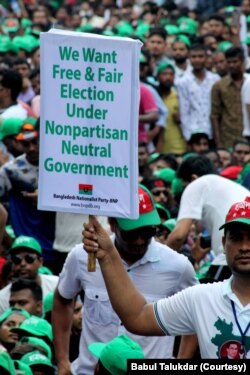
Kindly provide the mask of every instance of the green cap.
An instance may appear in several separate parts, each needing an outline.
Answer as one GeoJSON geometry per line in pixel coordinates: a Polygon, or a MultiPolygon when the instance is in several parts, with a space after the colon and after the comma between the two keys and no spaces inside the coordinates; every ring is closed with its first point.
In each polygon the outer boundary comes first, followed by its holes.
{"type": "Polygon", "coordinates": [[[163,217],[162,213],[164,213],[164,217],[167,219],[170,219],[171,217],[171,215],[168,209],[165,208],[162,204],[158,203],[156,203],[155,206],[157,210],[160,217],[161,218],[163,217]]]}
{"type": "Polygon", "coordinates": [[[43,309],[44,313],[46,313],[51,312],[53,307],[54,293],[53,291],[49,292],[45,297],[43,303],[43,309]]]}
{"type": "Polygon", "coordinates": [[[228,6],[224,8],[224,12],[227,13],[233,13],[235,9],[235,7],[233,6],[228,6]]]}
{"type": "Polygon", "coordinates": [[[23,18],[22,20],[21,18],[21,24],[22,28],[26,28],[31,26],[32,25],[32,21],[31,20],[27,18],[23,18]]]}
{"type": "Polygon", "coordinates": [[[11,358],[9,354],[6,352],[2,352],[0,355],[0,372],[1,374],[1,369],[4,369],[10,375],[15,375],[16,373],[14,365],[14,363],[11,358]]]}
{"type": "Polygon", "coordinates": [[[190,39],[185,35],[181,34],[182,35],[178,35],[174,40],[172,44],[176,43],[177,42],[181,42],[187,46],[189,48],[191,45],[190,39]]]}
{"type": "Polygon", "coordinates": [[[19,27],[19,21],[15,18],[7,18],[2,21],[2,28],[5,33],[14,32],[18,31],[19,27]]]}
{"type": "Polygon", "coordinates": [[[159,225],[161,221],[151,194],[147,188],[143,185],[139,185],[138,189],[139,205],[139,219],[124,219],[118,218],[116,219],[120,228],[125,231],[128,231],[136,229],[147,226],[154,226],[159,225]]]}
{"type": "Polygon", "coordinates": [[[44,355],[42,354],[37,350],[26,354],[22,357],[20,361],[25,364],[28,365],[31,369],[39,365],[39,367],[42,366],[47,370],[51,373],[51,370],[54,370],[54,366],[52,364],[50,359],[44,355]]]}
{"type": "Polygon", "coordinates": [[[131,36],[134,32],[132,25],[129,22],[123,21],[115,25],[115,29],[117,30],[117,35],[122,37],[131,36]]]}
{"type": "Polygon", "coordinates": [[[172,232],[176,225],[177,221],[176,219],[172,218],[170,219],[169,219],[162,223],[161,225],[166,228],[171,232],[172,232]]]}
{"type": "Polygon", "coordinates": [[[22,127],[23,120],[22,120],[18,118],[5,118],[7,119],[3,119],[0,128],[0,140],[2,140],[7,137],[9,136],[13,136],[17,135],[20,131],[22,127]]]}
{"type": "Polygon", "coordinates": [[[1,38],[0,36],[0,53],[5,53],[11,51],[12,51],[12,44],[10,39],[9,38],[9,37],[6,38],[2,36],[1,38]]]}
{"type": "Polygon", "coordinates": [[[142,349],[139,344],[135,342],[125,335],[120,335],[107,343],[103,343],[97,342],[87,346],[91,353],[98,357],[104,367],[108,371],[113,375],[122,375],[127,373],[127,359],[143,359],[144,355],[142,349]]]}
{"type": "Polygon", "coordinates": [[[52,352],[50,346],[42,339],[35,337],[33,337],[25,336],[21,338],[20,343],[28,343],[32,345],[36,345],[39,346],[45,350],[47,354],[47,356],[51,361],[52,357],[52,352]]]}
{"type": "Polygon", "coordinates": [[[156,170],[154,173],[155,177],[156,176],[164,180],[164,181],[172,183],[172,182],[176,176],[176,171],[171,168],[163,168],[159,170],[156,170]]]}
{"type": "Polygon", "coordinates": [[[171,69],[174,73],[175,72],[175,68],[174,67],[171,63],[166,62],[159,64],[156,68],[156,76],[160,74],[162,72],[167,69],[171,69]]]}
{"type": "Polygon", "coordinates": [[[144,37],[148,32],[150,28],[150,24],[141,22],[142,23],[139,23],[135,31],[135,35],[142,37],[144,37]]]}
{"type": "Polygon", "coordinates": [[[246,18],[247,23],[250,23],[250,13],[246,18]]]}
{"type": "Polygon", "coordinates": [[[40,245],[36,239],[32,237],[24,236],[18,236],[14,241],[10,249],[11,252],[25,248],[27,250],[31,250],[39,254],[40,256],[42,253],[42,249],[40,245]]]}
{"type": "Polygon", "coordinates": [[[27,52],[31,52],[34,48],[39,46],[40,45],[39,41],[40,40],[35,37],[31,35],[26,35],[22,36],[18,36],[14,37],[12,41],[13,45],[19,49],[22,49],[26,51],[27,52]]]}
{"type": "Polygon", "coordinates": [[[224,41],[220,43],[219,43],[217,47],[217,50],[223,52],[224,52],[233,46],[232,42],[228,41],[224,41]]]}
{"type": "Polygon", "coordinates": [[[161,155],[158,153],[154,153],[150,154],[148,162],[148,164],[150,164],[156,161],[157,160],[158,160],[161,155]]]}
{"type": "Polygon", "coordinates": [[[45,320],[41,318],[35,316],[31,316],[31,317],[22,322],[20,326],[16,328],[13,328],[12,331],[17,333],[19,336],[19,338],[25,336],[34,336],[40,338],[41,338],[51,345],[53,339],[52,328],[51,324],[50,324],[45,320]]]}
{"type": "Polygon", "coordinates": [[[33,373],[30,367],[27,365],[18,360],[15,360],[14,363],[16,370],[20,370],[20,373],[23,375],[33,375],[33,373]]]}
{"type": "Polygon", "coordinates": [[[76,29],[76,31],[81,32],[86,32],[90,31],[94,29],[94,26],[92,24],[88,23],[84,24],[86,25],[83,25],[76,29]]]}
{"type": "Polygon", "coordinates": [[[103,30],[102,33],[102,35],[109,36],[115,36],[116,35],[113,31],[109,30],[103,30]]]}
{"type": "Polygon", "coordinates": [[[47,267],[43,266],[42,266],[38,268],[38,273],[40,274],[49,275],[53,275],[52,271],[47,267]]]}
{"type": "Polygon", "coordinates": [[[186,18],[182,20],[179,26],[179,31],[180,33],[184,33],[192,36],[196,34],[198,30],[198,26],[197,22],[192,19],[188,18],[186,18]]]}
{"type": "Polygon", "coordinates": [[[27,311],[23,309],[20,309],[12,307],[10,308],[8,308],[0,317],[0,325],[10,316],[15,314],[24,316],[25,318],[29,318],[30,316],[30,315],[27,311]]]}
{"type": "Polygon", "coordinates": [[[174,35],[179,34],[179,30],[180,31],[178,27],[179,26],[169,24],[165,26],[165,30],[167,31],[168,35],[174,35]]]}
{"type": "Polygon", "coordinates": [[[22,125],[24,126],[28,125],[32,125],[34,129],[35,127],[37,122],[37,118],[31,117],[27,117],[26,119],[22,120],[22,125]]]}

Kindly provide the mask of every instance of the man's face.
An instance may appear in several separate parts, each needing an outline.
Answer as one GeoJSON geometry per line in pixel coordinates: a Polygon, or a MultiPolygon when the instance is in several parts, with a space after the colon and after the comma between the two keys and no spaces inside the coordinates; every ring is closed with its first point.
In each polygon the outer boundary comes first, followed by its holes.
{"type": "Polygon", "coordinates": [[[15,277],[25,278],[30,279],[35,279],[37,275],[38,269],[42,264],[42,258],[38,256],[39,255],[35,253],[30,251],[21,250],[19,251],[15,251],[12,255],[11,253],[11,258],[13,265],[13,272],[15,277]]]}
{"type": "Polygon", "coordinates": [[[10,307],[12,307],[26,310],[26,311],[32,315],[41,316],[42,312],[42,301],[36,301],[30,289],[23,289],[21,290],[16,292],[12,292],[10,296],[9,303],[10,307]]]}
{"type": "Polygon", "coordinates": [[[4,343],[13,344],[15,344],[18,340],[18,334],[11,331],[12,328],[18,328],[20,325],[25,319],[25,317],[21,315],[12,313],[13,314],[8,317],[1,326],[0,329],[0,341],[4,343]]]}
{"type": "Polygon", "coordinates": [[[173,52],[173,56],[174,60],[178,63],[182,63],[186,61],[188,57],[188,49],[184,43],[182,42],[175,42],[172,47],[173,52]]]}
{"type": "Polygon", "coordinates": [[[26,155],[28,162],[34,165],[38,165],[39,159],[39,139],[38,137],[34,137],[34,138],[21,141],[26,155]]]}
{"type": "Polygon", "coordinates": [[[145,146],[139,146],[138,156],[139,166],[142,167],[146,165],[148,161],[149,155],[148,150],[147,152],[147,147],[145,146]]]}
{"type": "Polygon", "coordinates": [[[167,68],[160,73],[157,78],[161,85],[171,88],[173,86],[174,82],[175,75],[172,69],[171,68],[167,68]]]}
{"type": "Polygon", "coordinates": [[[137,230],[125,231],[121,230],[116,222],[114,229],[115,233],[115,242],[121,256],[125,260],[132,263],[142,258],[146,252],[149,244],[152,238],[155,234],[155,228],[150,226],[136,229],[137,230]]]}
{"type": "Polygon", "coordinates": [[[158,58],[159,58],[165,54],[166,45],[166,41],[160,36],[156,35],[154,35],[147,39],[147,47],[153,57],[158,58]]]}
{"type": "Polygon", "coordinates": [[[232,271],[232,273],[238,275],[242,276],[246,275],[250,276],[250,229],[249,225],[244,224],[240,223],[232,223],[228,228],[225,235],[222,240],[226,255],[228,265],[232,271]]]}
{"type": "Polygon", "coordinates": [[[40,76],[39,74],[37,75],[33,78],[32,77],[31,84],[33,89],[35,93],[35,95],[40,95],[40,76]]]}
{"type": "Polygon", "coordinates": [[[33,23],[41,24],[45,26],[48,24],[48,18],[46,12],[42,10],[38,10],[33,13],[33,23]]]}
{"type": "Polygon", "coordinates": [[[220,150],[216,151],[218,152],[220,160],[220,163],[223,168],[228,167],[231,162],[231,155],[229,151],[225,150],[220,150]]]}
{"type": "Polygon", "coordinates": [[[190,52],[190,61],[195,71],[199,71],[204,69],[206,65],[206,58],[207,60],[206,52],[202,50],[194,50],[190,52]]]}
{"type": "Polygon", "coordinates": [[[244,62],[238,57],[229,57],[231,58],[227,58],[228,71],[232,76],[239,75],[239,74],[244,72],[244,62]]]}
{"type": "Polygon", "coordinates": [[[198,153],[203,153],[209,150],[209,143],[207,139],[208,138],[202,138],[200,139],[196,142],[192,144],[192,151],[198,153]]]}
{"type": "Polygon", "coordinates": [[[30,73],[30,70],[28,65],[24,63],[20,63],[22,64],[17,64],[13,66],[13,69],[19,73],[23,78],[28,78],[30,73]]]}
{"type": "Polygon", "coordinates": [[[151,192],[153,196],[154,201],[163,205],[164,207],[166,203],[167,203],[169,195],[169,193],[166,187],[154,187],[151,191],[151,192]]]}
{"type": "Polygon", "coordinates": [[[240,143],[236,145],[233,152],[233,156],[236,160],[239,165],[243,165],[244,163],[244,158],[248,155],[250,154],[250,146],[249,146],[245,144],[240,144],[240,143]]]}
{"type": "Polygon", "coordinates": [[[222,76],[226,75],[228,70],[227,61],[224,53],[222,52],[220,53],[218,53],[213,56],[213,66],[216,72],[217,73],[221,76],[222,76]]]}
{"type": "Polygon", "coordinates": [[[83,304],[79,301],[78,300],[75,304],[73,316],[72,326],[72,330],[75,332],[80,332],[82,329],[82,314],[83,304]]]}
{"type": "Polygon", "coordinates": [[[237,344],[230,344],[228,348],[227,349],[227,355],[232,358],[236,358],[238,354],[238,348],[237,344]]]}
{"type": "Polygon", "coordinates": [[[211,34],[213,34],[216,38],[221,36],[224,30],[224,24],[221,22],[217,20],[210,20],[209,23],[209,30],[211,34]]]}

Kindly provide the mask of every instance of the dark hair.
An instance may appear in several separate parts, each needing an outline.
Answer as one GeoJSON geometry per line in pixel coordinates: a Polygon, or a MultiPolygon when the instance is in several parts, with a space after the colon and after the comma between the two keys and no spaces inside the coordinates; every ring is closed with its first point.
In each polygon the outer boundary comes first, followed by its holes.
{"type": "Polygon", "coordinates": [[[96,365],[96,366],[95,370],[94,375],[112,375],[104,366],[100,360],[101,359],[99,359],[96,365]]]}
{"type": "Polygon", "coordinates": [[[233,144],[233,150],[235,150],[236,146],[240,144],[248,146],[250,146],[249,142],[247,140],[243,139],[238,139],[234,141],[233,144]]]}
{"type": "Polygon", "coordinates": [[[31,80],[37,76],[40,75],[40,68],[36,68],[32,70],[29,76],[30,81],[31,80]]]}
{"type": "Polygon", "coordinates": [[[178,168],[178,163],[176,159],[176,156],[174,154],[170,153],[166,154],[161,154],[158,159],[158,160],[162,160],[169,164],[169,167],[175,170],[179,169],[178,168]]]}
{"type": "Polygon", "coordinates": [[[198,155],[198,156],[189,157],[185,160],[183,161],[178,170],[177,175],[177,176],[185,181],[190,182],[192,181],[192,175],[196,175],[199,177],[209,174],[213,174],[215,173],[213,165],[211,161],[206,157],[202,155],[198,155]]]}
{"type": "Polygon", "coordinates": [[[10,289],[10,293],[18,292],[25,289],[29,289],[31,291],[33,299],[37,301],[42,301],[43,297],[42,289],[41,287],[36,281],[27,279],[17,279],[17,280],[13,282],[10,289]]]}
{"type": "Polygon", "coordinates": [[[229,348],[231,344],[237,345],[237,349],[239,344],[237,341],[229,341],[228,343],[227,341],[226,347],[229,348]]]}
{"type": "Polygon", "coordinates": [[[153,27],[149,30],[148,37],[149,38],[155,35],[159,36],[163,39],[166,40],[167,36],[167,32],[164,27],[157,26],[159,27],[153,27]]]}
{"type": "Polygon", "coordinates": [[[205,133],[193,133],[190,138],[188,142],[190,145],[198,143],[200,140],[204,138],[208,140],[206,141],[209,141],[209,138],[207,134],[205,133]]]}
{"type": "Polygon", "coordinates": [[[196,44],[192,44],[190,47],[190,52],[195,51],[204,51],[206,53],[207,50],[205,46],[201,44],[195,43],[196,44]]]}
{"type": "Polygon", "coordinates": [[[211,15],[208,19],[208,21],[214,20],[220,22],[224,25],[226,24],[224,16],[218,14],[215,14],[211,15]]]}
{"type": "Polygon", "coordinates": [[[2,81],[1,82],[2,86],[11,90],[11,98],[14,102],[15,101],[22,90],[22,76],[17,72],[13,70],[9,69],[2,69],[4,70],[0,70],[0,76],[2,77],[2,81]]]}
{"type": "Polygon", "coordinates": [[[26,58],[18,57],[14,59],[12,63],[12,66],[23,64],[27,65],[30,69],[30,65],[26,58]]]}
{"type": "Polygon", "coordinates": [[[244,51],[242,47],[239,47],[233,46],[231,47],[225,51],[225,55],[227,59],[230,58],[238,58],[242,61],[244,61],[245,57],[244,51]]]}

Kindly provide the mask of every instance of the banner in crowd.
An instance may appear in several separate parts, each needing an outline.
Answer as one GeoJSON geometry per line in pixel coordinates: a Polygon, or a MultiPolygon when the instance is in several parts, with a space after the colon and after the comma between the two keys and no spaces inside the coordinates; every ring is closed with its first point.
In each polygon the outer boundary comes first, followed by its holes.
{"type": "Polygon", "coordinates": [[[139,58],[141,42],[127,38],[108,37],[91,34],[52,29],[48,33],[41,33],[41,113],[40,136],[39,187],[38,209],[132,218],[138,218],[138,119],[139,97],[139,58]]]}

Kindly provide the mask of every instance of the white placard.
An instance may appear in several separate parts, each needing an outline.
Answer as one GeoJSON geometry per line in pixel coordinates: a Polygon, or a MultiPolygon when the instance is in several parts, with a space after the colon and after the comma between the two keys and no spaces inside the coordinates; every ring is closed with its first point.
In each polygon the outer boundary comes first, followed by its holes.
{"type": "Polygon", "coordinates": [[[131,218],[138,218],[138,119],[139,97],[139,58],[141,42],[127,38],[108,37],[91,34],[52,29],[47,33],[41,33],[41,112],[40,135],[39,188],[38,209],[131,218]]]}

